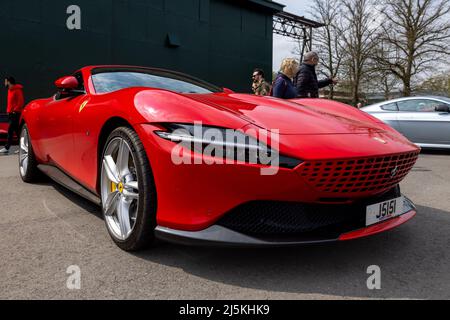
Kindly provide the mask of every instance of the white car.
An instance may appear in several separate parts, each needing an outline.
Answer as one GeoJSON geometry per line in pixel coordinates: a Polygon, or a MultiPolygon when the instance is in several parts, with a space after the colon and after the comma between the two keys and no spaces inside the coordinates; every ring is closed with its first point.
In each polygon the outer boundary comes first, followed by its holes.
{"type": "Polygon", "coordinates": [[[383,102],[362,108],[361,110],[373,115],[394,128],[405,136],[410,140],[423,148],[441,148],[450,149],[450,98],[433,96],[423,96],[421,97],[413,97],[401,98],[383,102]]]}

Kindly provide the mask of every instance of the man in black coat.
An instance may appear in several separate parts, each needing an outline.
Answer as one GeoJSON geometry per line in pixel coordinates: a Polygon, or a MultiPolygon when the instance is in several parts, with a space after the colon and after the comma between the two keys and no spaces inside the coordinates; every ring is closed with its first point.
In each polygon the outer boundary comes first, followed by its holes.
{"type": "Polygon", "coordinates": [[[299,70],[294,80],[294,84],[296,85],[298,92],[298,98],[319,98],[319,89],[323,88],[327,86],[338,83],[335,79],[327,79],[319,81],[318,80],[315,69],[318,64],[320,60],[318,54],[315,52],[307,52],[304,57],[304,61],[299,70]]]}

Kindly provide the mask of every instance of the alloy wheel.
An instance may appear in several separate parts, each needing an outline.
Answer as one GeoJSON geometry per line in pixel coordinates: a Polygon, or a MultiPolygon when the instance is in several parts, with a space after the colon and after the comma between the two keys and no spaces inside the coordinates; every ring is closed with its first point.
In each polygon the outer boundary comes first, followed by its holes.
{"type": "Polygon", "coordinates": [[[26,128],[24,128],[21,133],[20,138],[19,160],[19,164],[21,176],[24,177],[26,174],[28,169],[29,157],[29,139],[28,132],[26,128]]]}
{"type": "Polygon", "coordinates": [[[110,141],[103,157],[101,175],[101,192],[104,216],[108,227],[113,236],[119,240],[124,241],[128,239],[136,224],[139,205],[139,186],[135,160],[129,144],[123,138],[117,137],[110,141]]]}

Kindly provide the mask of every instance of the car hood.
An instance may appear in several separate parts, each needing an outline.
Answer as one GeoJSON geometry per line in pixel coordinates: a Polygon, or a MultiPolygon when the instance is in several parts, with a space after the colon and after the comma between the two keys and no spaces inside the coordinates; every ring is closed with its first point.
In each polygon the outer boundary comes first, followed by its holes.
{"type": "Polygon", "coordinates": [[[221,94],[200,95],[194,94],[185,95],[190,98],[203,103],[220,111],[231,113],[250,123],[270,131],[279,130],[280,134],[290,135],[333,134],[364,134],[384,131],[376,121],[366,114],[346,105],[327,100],[319,99],[291,100],[282,100],[270,97],[260,97],[252,95],[242,94],[221,94]]]}

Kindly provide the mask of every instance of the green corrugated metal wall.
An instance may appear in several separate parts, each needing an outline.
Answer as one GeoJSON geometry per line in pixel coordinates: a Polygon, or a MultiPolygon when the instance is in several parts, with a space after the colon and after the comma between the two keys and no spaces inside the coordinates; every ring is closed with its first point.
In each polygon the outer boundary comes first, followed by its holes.
{"type": "MultiPolygon", "coordinates": [[[[57,77],[68,74],[85,65],[100,64],[127,64],[167,68],[185,72],[238,91],[249,91],[250,75],[254,67],[262,67],[270,73],[272,69],[272,12],[246,1],[203,0],[42,0],[0,0],[0,75],[11,74],[25,85],[27,101],[39,97],[50,96],[54,91],[52,84],[57,77]],[[82,30],[70,31],[66,28],[67,6],[77,4],[82,9],[82,30]],[[180,46],[175,48],[167,45],[168,33],[180,42],[180,46]]],[[[0,92],[0,112],[5,108],[5,89],[0,92]]]]}

